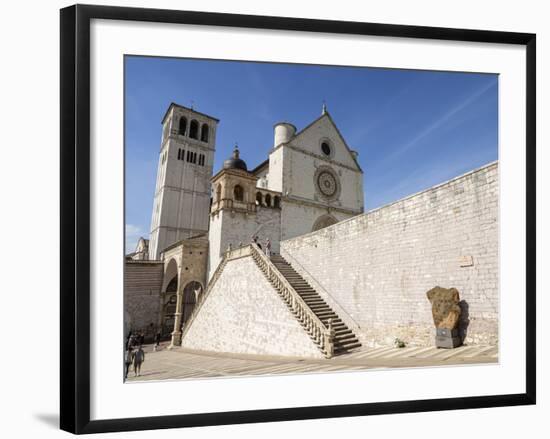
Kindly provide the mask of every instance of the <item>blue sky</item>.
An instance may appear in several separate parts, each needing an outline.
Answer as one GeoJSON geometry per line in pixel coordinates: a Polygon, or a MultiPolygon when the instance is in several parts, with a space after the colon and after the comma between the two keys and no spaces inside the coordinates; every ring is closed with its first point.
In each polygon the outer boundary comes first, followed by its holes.
{"type": "Polygon", "coordinates": [[[242,157],[251,169],[267,158],[273,139],[273,124],[279,121],[289,121],[301,129],[320,115],[323,101],[351,149],[359,151],[359,162],[364,172],[365,210],[371,210],[427,188],[497,159],[498,155],[498,76],[490,74],[457,73],[366,68],[139,57],[125,57],[126,207],[126,241],[128,250],[133,249],[139,236],[148,236],[150,224],[161,134],[161,120],[169,104],[173,102],[188,106],[219,119],[214,169],[215,173],[238,142],[242,157]]]}

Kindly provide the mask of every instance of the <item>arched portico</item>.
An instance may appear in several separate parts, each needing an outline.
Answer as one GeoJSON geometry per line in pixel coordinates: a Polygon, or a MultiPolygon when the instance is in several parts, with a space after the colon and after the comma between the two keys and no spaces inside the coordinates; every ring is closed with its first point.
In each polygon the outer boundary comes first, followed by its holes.
{"type": "Polygon", "coordinates": [[[318,218],[315,222],[312,228],[312,232],[313,232],[337,223],[338,221],[336,218],[329,214],[325,214],[318,218]]]}
{"type": "Polygon", "coordinates": [[[191,281],[184,287],[183,294],[183,311],[182,326],[185,325],[192,314],[196,303],[197,303],[199,296],[202,292],[203,288],[200,282],[196,281],[191,281]]]}

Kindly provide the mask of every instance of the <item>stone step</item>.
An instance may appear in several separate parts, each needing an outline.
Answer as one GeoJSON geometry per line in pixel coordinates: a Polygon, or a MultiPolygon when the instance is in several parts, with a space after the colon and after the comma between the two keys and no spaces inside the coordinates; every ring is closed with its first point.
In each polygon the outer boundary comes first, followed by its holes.
{"type": "Polygon", "coordinates": [[[350,334],[351,335],[355,336],[349,328],[345,327],[337,330],[335,330],[335,337],[337,337],[350,334]]]}
{"type": "Polygon", "coordinates": [[[304,300],[307,305],[312,309],[317,308],[323,308],[327,306],[329,306],[325,303],[320,301],[316,301],[312,302],[307,300],[304,300]]]}
{"type": "Polygon", "coordinates": [[[360,342],[354,342],[356,343],[351,343],[344,345],[334,345],[334,351],[335,355],[351,351],[352,350],[358,348],[362,346],[360,342]]]}
{"type": "Polygon", "coordinates": [[[318,317],[323,318],[331,318],[335,319],[339,317],[333,311],[329,309],[330,310],[320,311],[315,311],[315,313],[318,317]]]}
{"type": "Polygon", "coordinates": [[[341,344],[351,342],[358,342],[358,341],[357,337],[353,334],[346,334],[344,335],[335,335],[335,343],[341,344]]]}
{"type": "Polygon", "coordinates": [[[323,301],[319,299],[315,298],[311,299],[311,298],[302,297],[302,298],[306,303],[307,305],[311,307],[314,306],[327,306],[327,304],[323,301]]]}
{"type": "Polygon", "coordinates": [[[355,342],[353,343],[339,344],[335,344],[334,349],[335,353],[339,351],[348,351],[352,349],[354,349],[361,346],[361,343],[359,342],[355,342]]]}
{"type": "Polygon", "coordinates": [[[312,311],[317,312],[332,311],[332,309],[326,305],[317,305],[315,306],[309,306],[312,311]]]}
{"type": "Polygon", "coordinates": [[[323,298],[316,293],[305,292],[301,294],[300,293],[300,297],[305,300],[306,299],[312,302],[316,301],[317,302],[324,302],[323,298]]]}

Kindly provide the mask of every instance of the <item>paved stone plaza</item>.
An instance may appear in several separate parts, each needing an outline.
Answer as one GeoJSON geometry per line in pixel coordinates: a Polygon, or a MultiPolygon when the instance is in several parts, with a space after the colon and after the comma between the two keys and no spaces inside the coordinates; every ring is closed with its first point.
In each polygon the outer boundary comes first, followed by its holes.
{"type": "Polygon", "coordinates": [[[308,359],[285,357],[225,354],[177,348],[173,350],[166,349],[167,345],[162,343],[159,351],[153,353],[151,345],[145,346],[146,357],[139,377],[134,377],[133,369],[129,371],[128,382],[174,379],[192,379],[216,377],[307,373],[345,371],[354,371],[379,368],[414,367],[477,364],[498,362],[498,346],[463,346],[449,350],[432,347],[414,347],[396,348],[392,347],[372,348],[365,348],[347,355],[330,359],[308,359]]]}

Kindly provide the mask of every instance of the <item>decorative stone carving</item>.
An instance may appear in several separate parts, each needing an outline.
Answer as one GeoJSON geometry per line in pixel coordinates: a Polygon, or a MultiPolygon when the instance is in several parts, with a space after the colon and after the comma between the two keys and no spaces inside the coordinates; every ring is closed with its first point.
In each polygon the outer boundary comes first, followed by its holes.
{"type": "Polygon", "coordinates": [[[461,345],[461,340],[458,334],[457,328],[461,313],[459,293],[455,288],[448,289],[437,286],[427,292],[427,297],[432,306],[432,315],[436,329],[436,347],[449,348],[453,348],[461,345]]]}
{"type": "Polygon", "coordinates": [[[316,193],[326,200],[335,200],[339,198],[341,190],[341,185],[336,171],[329,166],[321,165],[315,170],[314,180],[316,193]]]}
{"type": "Polygon", "coordinates": [[[458,291],[454,288],[447,289],[437,286],[427,292],[427,297],[432,305],[432,314],[435,326],[438,328],[455,329],[459,319],[461,310],[458,304],[460,299],[458,291]]]}

